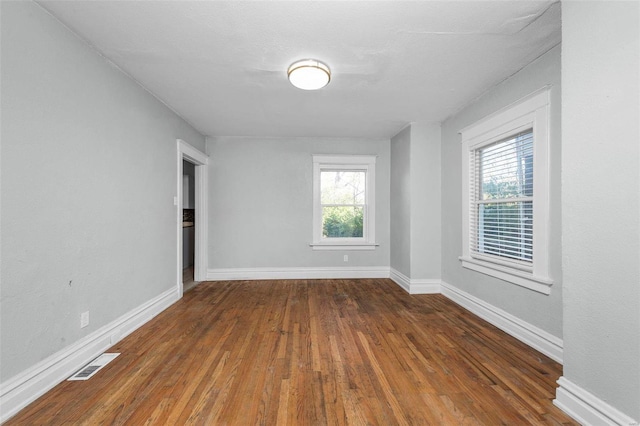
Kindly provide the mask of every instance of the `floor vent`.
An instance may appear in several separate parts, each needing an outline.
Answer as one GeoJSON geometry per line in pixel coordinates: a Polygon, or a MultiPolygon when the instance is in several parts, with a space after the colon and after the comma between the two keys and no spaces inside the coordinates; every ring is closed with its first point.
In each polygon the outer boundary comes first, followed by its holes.
{"type": "Polygon", "coordinates": [[[97,358],[92,361],[72,376],[67,379],[68,381],[87,380],[89,379],[114,359],[121,354],[119,353],[104,353],[97,358]]]}

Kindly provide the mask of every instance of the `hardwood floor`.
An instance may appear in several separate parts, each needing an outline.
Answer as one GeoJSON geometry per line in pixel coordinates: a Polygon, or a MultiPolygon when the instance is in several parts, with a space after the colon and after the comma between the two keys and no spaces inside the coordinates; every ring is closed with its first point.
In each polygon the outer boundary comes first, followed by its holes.
{"type": "Polygon", "coordinates": [[[183,281],[183,293],[187,292],[194,288],[199,282],[194,281],[194,266],[192,265],[183,269],[182,277],[183,281]]]}
{"type": "Polygon", "coordinates": [[[538,425],[577,425],[552,404],[561,366],[439,295],[409,295],[388,279],[362,280],[314,280],[207,282],[194,287],[183,299],[109,350],[123,353],[87,382],[64,382],[9,420],[6,425],[177,425],[188,424],[215,425],[395,425],[538,425]]]}

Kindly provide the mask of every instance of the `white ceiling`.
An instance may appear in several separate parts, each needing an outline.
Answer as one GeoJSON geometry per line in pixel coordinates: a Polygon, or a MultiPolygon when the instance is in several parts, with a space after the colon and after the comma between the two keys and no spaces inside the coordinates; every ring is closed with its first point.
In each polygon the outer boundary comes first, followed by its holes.
{"type": "Polygon", "coordinates": [[[391,137],[410,121],[441,121],[560,42],[560,4],[549,1],[135,1],[39,1],[41,5],[206,135],[264,136],[391,137]],[[312,93],[296,89],[287,81],[286,69],[294,60],[314,57],[325,62],[332,68],[332,81],[326,88],[312,93]]]}

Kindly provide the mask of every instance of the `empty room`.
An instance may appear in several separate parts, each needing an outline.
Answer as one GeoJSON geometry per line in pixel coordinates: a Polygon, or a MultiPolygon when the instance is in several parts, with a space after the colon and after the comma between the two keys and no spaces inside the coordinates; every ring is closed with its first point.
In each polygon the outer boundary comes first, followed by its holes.
{"type": "Polygon", "coordinates": [[[61,1],[4,0],[0,2],[0,423],[8,425],[500,425],[639,425],[640,410],[640,1],[61,1]]]}

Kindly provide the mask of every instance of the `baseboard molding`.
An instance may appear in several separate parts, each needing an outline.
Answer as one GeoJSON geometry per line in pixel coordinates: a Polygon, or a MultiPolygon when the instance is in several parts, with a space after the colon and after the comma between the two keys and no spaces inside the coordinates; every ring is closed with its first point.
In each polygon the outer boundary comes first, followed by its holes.
{"type": "Polygon", "coordinates": [[[440,279],[412,279],[391,267],[389,278],[410,294],[439,294],[441,291],[440,279]]]}
{"type": "Polygon", "coordinates": [[[451,300],[521,341],[556,361],[562,364],[563,352],[563,341],[557,337],[494,306],[445,282],[441,282],[442,294],[451,300]]]}
{"type": "MultiPolygon", "coordinates": [[[[439,293],[504,331],[558,362],[562,363],[563,341],[558,338],[441,280],[412,280],[393,268],[385,267],[316,267],[312,268],[247,268],[207,269],[207,280],[309,279],[323,279],[390,278],[410,294],[424,294],[439,293]]],[[[136,330],[181,298],[175,289],[170,289],[119,318],[0,385],[0,423],[4,422],[121,339],[136,330]]],[[[639,425],[636,421],[561,376],[554,404],[578,421],[586,425],[639,425]]]]}
{"type": "Polygon", "coordinates": [[[597,397],[564,377],[561,377],[557,382],[560,386],[556,391],[556,398],[553,403],[578,422],[584,425],[605,426],[636,426],[640,423],[616,409],[597,397]]]}
{"type": "Polygon", "coordinates": [[[248,280],[291,279],[346,279],[369,278],[389,278],[389,267],[292,267],[288,268],[231,268],[207,269],[207,281],[248,280]]]}
{"type": "Polygon", "coordinates": [[[3,423],[29,404],[68,377],[121,339],[139,328],[179,299],[176,289],[172,288],[74,343],[0,385],[0,423],[3,423]]]}
{"type": "Polygon", "coordinates": [[[411,294],[411,286],[410,279],[405,275],[391,267],[390,272],[390,279],[396,283],[408,293],[411,294]]]}

